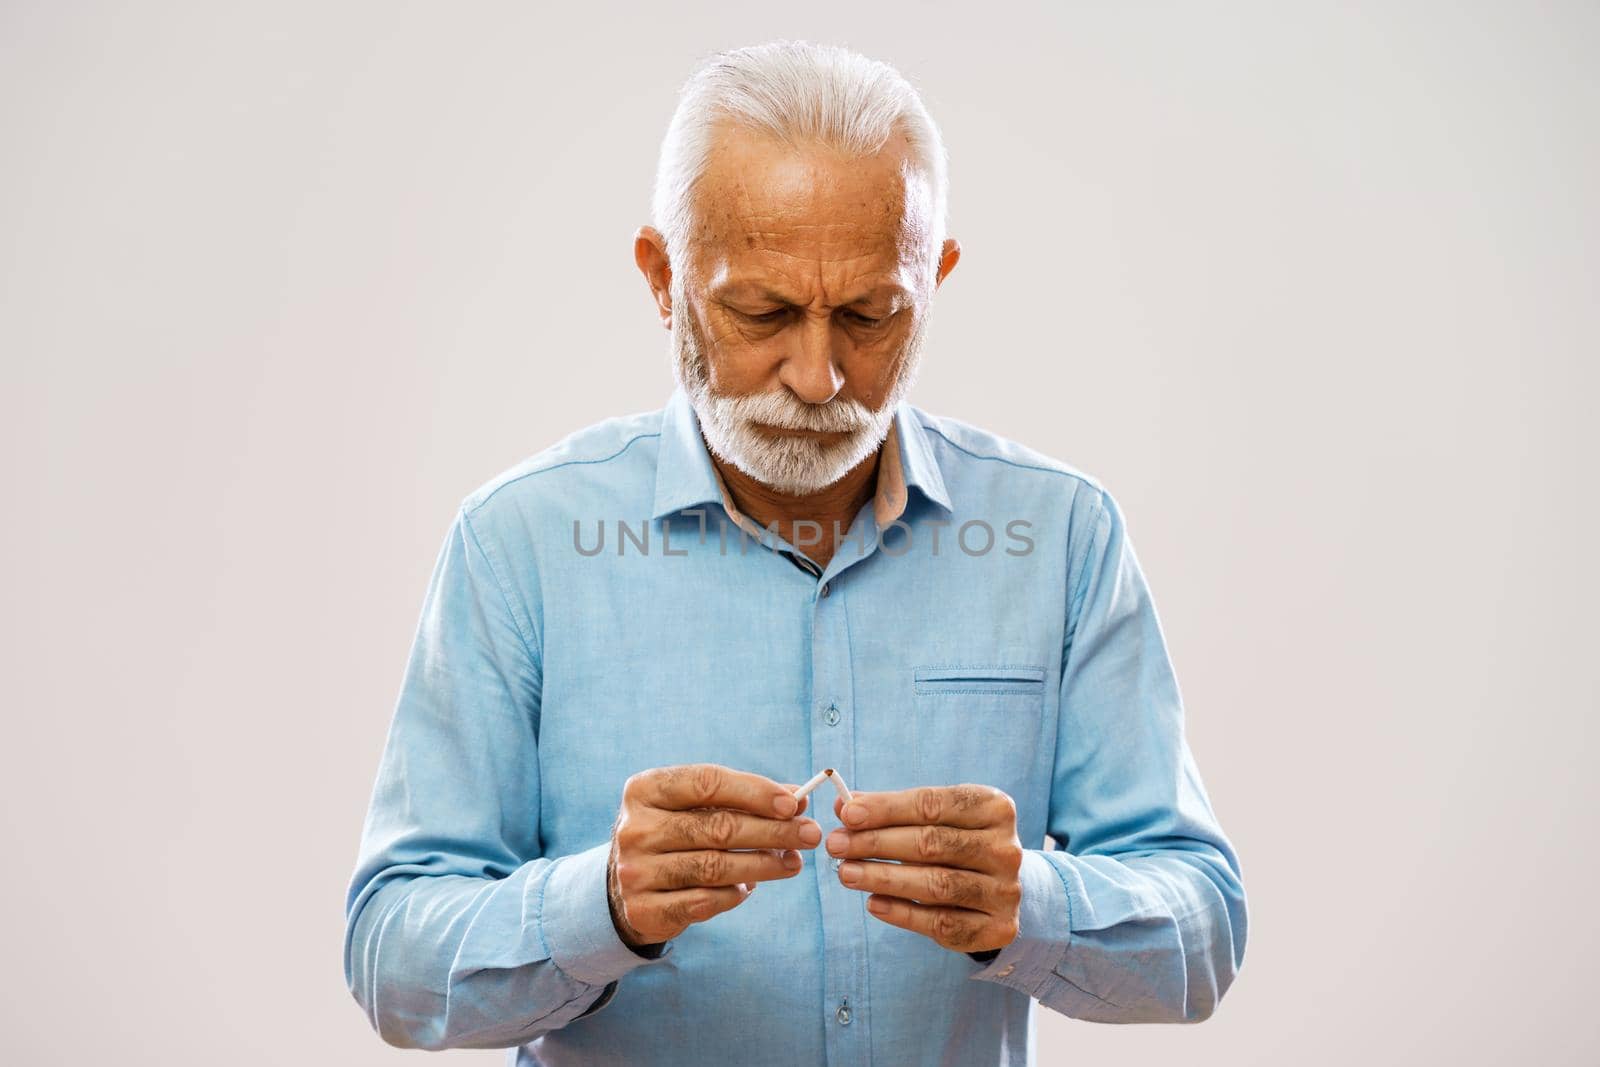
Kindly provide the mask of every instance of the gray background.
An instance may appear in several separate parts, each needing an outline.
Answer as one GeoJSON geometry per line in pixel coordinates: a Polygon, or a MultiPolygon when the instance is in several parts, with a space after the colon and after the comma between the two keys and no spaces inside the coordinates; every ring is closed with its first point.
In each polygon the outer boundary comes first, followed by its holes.
{"type": "Polygon", "coordinates": [[[806,5],[792,18],[749,3],[552,11],[529,4],[4,4],[0,8],[0,290],[4,731],[0,749],[0,1020],[9,1063],[396,1064],[343,987],[342,894],[426,580],[456,501],[487,477],[591,420],[660,405],[670,387],[665,341],[629,249],[677,86],[702,52],[786,35],[847,44],[896,64],[921,87],[952,151],[952,230],[965,254],[939,297],[917,404],[1009,435],[1101,477],[1123,503],[1167,629],[1204,778],[1244,863],[1253,919],[1245,969],[1215,1018],[1198,1028],[1100,1027],[1039,1011],[1040,1064],[1582,1063],[1597,1057],[1594,831],[1595,485],[1600,197],[1600,12],[1594,4],[806,5]]]}

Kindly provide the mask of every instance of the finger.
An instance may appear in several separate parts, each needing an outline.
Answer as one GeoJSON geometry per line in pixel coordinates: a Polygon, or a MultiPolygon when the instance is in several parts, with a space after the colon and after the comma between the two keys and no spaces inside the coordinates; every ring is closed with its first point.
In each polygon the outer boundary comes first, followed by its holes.
{"type": "Polygon", "coordinates": [[[1010,797],[1000,790],[984,785],[962,784],[950,786],[927,786],[898,791],[870,793],[856,792],[851,804],[842,804],[836,799],[835,810],[846,827],[852,830],[898,825],[942,824],[972,829],[1015,823],[1015,806],[1010,797]]]}
{"type": "Polygon", "coordinates": [[[982,951],[1010,944],[1016,937],[1015,924],[1002,921],[985,913],[965,909],[916,903],[889,896],[870,896],[867,901],[868,911],[875,917],[889,924],[927,936],[942,946],[957,951],[982,951]]]}
{"type": "MultiPolygon", "coordinates": [[[[798,808],[795,813],[797,815],[803,815],[809,806],[809,795],[800,799],[798,808]]],[[[782,783],[781,787],[791,795],[799,787],[799,783],[782,783]]]]}
{"type": "Polygon", "coordinates": [[[695,922],[700,922],[736,907],[752,894],[754,886],[709,887],[669,891],[647,892],[628,900],[627,914],[630,925],[642,933],[664,930],[677,931],[695,922]]]}
{"type": "Polygon", "coordinates": [[[646,819],[645,848],[654,852],[772,848],[797,850],[814,848],[821,842],[821,828],[814,820],[799,817],[783,820],[764,818],[726,809],[658,811],[654,819],[646,819]]]}
{"type": "Polygon", "coordinates": [[[1021,864],[1021,850],[1013,836],[1001,837],[995,829],[974,830],[932,824],[917,826],[898,826],[856,831],[836,829],[827,836],[826,845],[829,855],[847,859],[880,859],[960,868],[992,874],[1014,876],[1021,864]]]}
{"type": "Polygon", "coordinates": [[[765,817],[789,818],[798,811],[798,804],[792,794],[776,782],[763,776],[711,763],[698,763],[657,768],[632,775],[624,785],[624,795],[664,810],[684,810],[702,807],[730,808],[765,817]]]}
{"type": "Polygon", "coordinates": [[[838,874],[841,883],[850,888],[930,904],[944,905],[994,912],[1013,905],[1020,894],[1006,890],[1000,880],[987,874],[939,866],[857,860],[841,863],[838,874]]]}
{"type": "Polygon", "coordinates": [[[697,887],[721,887],[753,882],[778,880],[792,877],[802,869],[803,861],[799,852],[786,850],[764,850],[737,852],[708,850],[668,853],[636,865],[628,864],[630,878],[624,881],[622,869],[617,870],[619,882],[626,891],[687,889],[697,887]]]}

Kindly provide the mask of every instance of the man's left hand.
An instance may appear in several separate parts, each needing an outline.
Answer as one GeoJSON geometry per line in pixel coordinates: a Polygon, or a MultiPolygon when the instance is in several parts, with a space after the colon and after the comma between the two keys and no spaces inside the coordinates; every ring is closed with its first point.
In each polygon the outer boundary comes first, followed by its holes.
{"type": "Polygon", "coordinates": [[[870,913],[886,922],[926,936],[944,947],[961,952],[978,952],[1008,946],[1017,936],[1021,889],[1018,874],[1024,853],[1016,833],[1016,807],[1010,795],[990,786],[964,784],[873,793],[855,792],[850,805],[835,797],[834,809],[844,826],[828,835],[825,844],[829,854],[846,859],[837,873],[843,885],[870,893],[867,904],[870,913]]]}

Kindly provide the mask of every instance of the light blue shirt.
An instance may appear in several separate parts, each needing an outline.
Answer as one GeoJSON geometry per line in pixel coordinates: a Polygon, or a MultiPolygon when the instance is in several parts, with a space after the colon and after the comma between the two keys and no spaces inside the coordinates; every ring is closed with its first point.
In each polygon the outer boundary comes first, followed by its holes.
{"type": "MultiPolygon", "coordinates": [[[[1248,919],[1238,860],[1215,817],[1183,733],[1183,708],[1162,631],[1117,504],[1093,478],[1009,440],[902,402],[883,452],[876,489],[822,573],[773,532],[759,542],[732,509],[681,387],[661,410],[608,419],[577,432],[491,480],[463,500],[436,560],[381,760],[346,901],[345,973],[349,988],[385,1042],[422,1049],[508,1047],[511,1064],[1032,1064],[1034,1002],[1075,1018],[1117,1022],[1198,1021],[1210,1015],[1242,965],[1248,919]],[[795,878],[761,883],[741,906],[689,927],[650,960],[620,941],[608,912],[604,870],[624,780],[641,769],[706,761],[795,783],[830,765],[861,791],[981,782],[1012,796],[1024,853],[1019,936],[988,963],[872,917],[820,846],[795,878]]],[[[808,810],[826,833],[839,826],[826,785],[808,810]]]]}

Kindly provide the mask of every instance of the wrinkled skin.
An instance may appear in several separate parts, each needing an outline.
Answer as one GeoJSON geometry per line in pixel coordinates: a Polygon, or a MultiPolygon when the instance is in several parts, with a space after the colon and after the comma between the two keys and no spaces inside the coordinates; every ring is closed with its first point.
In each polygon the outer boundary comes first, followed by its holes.
{"type": "MultiPolygon", "coordinates": [[[[672,307],[672,271],[661,234],[643,226],[635,236],[635,258],[650,287],[663,326],[670,329],[673,314],[683,312],[707,356],[712,390],[737,396],[786,388],[805,403],[824,404],[840,395],[879,410],[901,372],[906,341],[929,310],[932,294],[960,259],[959,243],[947,238],[937,256],[929,250],[931,196],[902,139],[893,140],[873,158],[851,161],[816,146],[800,152],[773,140],[739,131],[725,131],[713,150],[697,196],[699,212],[682,270],[687,308],[672,307]]],[[[810,519],[829,531],[836,520],[844,527],[873,492],[876,453],[829,487],[803,498],[776,492],[732,465],[717,463],[736,505],[760,525],[775,522],[790,541],[794,520],[810,519]]]]}

